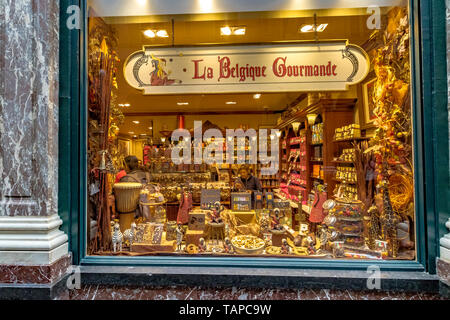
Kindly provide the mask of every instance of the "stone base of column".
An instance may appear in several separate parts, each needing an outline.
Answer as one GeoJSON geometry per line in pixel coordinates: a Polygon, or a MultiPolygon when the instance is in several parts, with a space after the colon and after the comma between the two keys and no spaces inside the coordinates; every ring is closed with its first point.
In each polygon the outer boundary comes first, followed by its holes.
{"type": "Polygon", "coordinates": [[[43,300],[52,299],[60,295],[63,291],[67,290],[66,282],[69,275],[67,272],[72,263],[72,258],[71,254],[66,254],[65,256],[56,261],[51,264],[45,265],[0,265],[0,300],[6,299],[23,300],[43,300]]]}
{"type": "Polygon", "coordinates": [[[58,286],[66,287],[64,279],[68,276],[67,272],[72,263],[72,257],[68,250],[67,235],[58,229],[63,222],[56,214],[48,217],[36,216],[24,216],[16,217],[0,216],[0,299],[52,299],[58,286]]]}
{"type": "Polygon", "coordinates": [[[450,298],[450,262],[442,259],[441,258],[437,258],[437,273],[440,280],[440,293],[443,297],[450,298]]]}

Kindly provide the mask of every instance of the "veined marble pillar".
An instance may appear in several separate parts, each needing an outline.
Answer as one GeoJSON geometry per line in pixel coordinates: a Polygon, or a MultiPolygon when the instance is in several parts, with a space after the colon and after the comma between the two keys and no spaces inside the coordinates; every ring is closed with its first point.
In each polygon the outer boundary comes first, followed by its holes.
{"type": "Polygon", "coordinates": [[[71,262],[71,258],[68,252],[68,238],[59,228],[63,222],[58,215],[58,145],[59,53],[59,1],[51,0],[1,0],[0,5],[0,182],[0,285],[51,284],[58,280],[66,271],[71,262]]]}

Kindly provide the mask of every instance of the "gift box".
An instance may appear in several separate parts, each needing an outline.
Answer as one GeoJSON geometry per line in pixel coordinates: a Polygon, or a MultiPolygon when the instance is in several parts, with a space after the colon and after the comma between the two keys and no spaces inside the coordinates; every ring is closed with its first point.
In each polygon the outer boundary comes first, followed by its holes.
{"type": "Polygon", "coordinates": [[[197,246],[199,245],[201,237],[202,238],[204,238],[204,231],[202,230],[187,230],[186,234],[185,235],[186,245],[193,244],[197,246]]]}

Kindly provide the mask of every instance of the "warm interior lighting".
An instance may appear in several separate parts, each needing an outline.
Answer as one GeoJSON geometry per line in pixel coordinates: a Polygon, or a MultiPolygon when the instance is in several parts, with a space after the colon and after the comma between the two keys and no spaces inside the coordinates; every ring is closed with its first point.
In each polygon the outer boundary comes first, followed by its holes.
{"type": "Polygon", "coordinates": [[[307,114],[307,117],[308,123],[310,126],[314,125],[317,117],[317,114],[307,114]]]}
{"type": "Polygon", "coordinates": [[[282,132],[278,130],[276,133],[276,135],[279,139],[280,138],[282,133],[280,133],[282,132]]]}
{"type": "Polygon", "coordinates": [[[245,35],[246,31],[246,27],[241,26],[237,26],[233,27],[226,26],[221,28],[220,27],[221,35],[225,36],[234,35],[245,35]]]}
{"type": "Polygon", "coordinates": [[[227,26],[225,27],[223,27],[219,30],[221,30],[221,35],[231,35],[232,33],[231,28],[227,26]]]}
{"type": "Polygon", "coordinates": [[[323,32],[326,28],[328,25],[329,24],[319,24],[321,25],[317,26],[316,31],[319,32],[323,32]]]}
{"type": "Polygon", "coordinates": [[[169,36],[166,30],[158,30],[156,33],[157,36],[160,37],[164,38],[169,37],[169,36]]]}
{"type": "Polygon", "coordinates": [[[238,28],[236,28],[233,32],[234,35],[245,35],[246,31],[246,28],[242,27],[238,28]]]}
{"type": "Polygon", "coordinates": [[[228,105],[234,105],[238,104],[234,101],[229,101],[225,103],[228,105]]]}
{"type": "Polygon", "coordinates": [[[143,32],[146,37],[150,38],[154,38],[156,36],[154,31],[152,30],[146,30],[143,32]]]}
{"type": "Polygon", "coordinates": [[[254,94],[253,97],[255,99],[260,99],[261,95],[262,94],[254,94]]]}
{"type": "Polygon", "coordinates": [[[119,107],[130,107],[130,104],[126,103],[128,104],[118,104],[119,107]]]}
{"type": "Polygon", "coordinates": [[[133,132],[127,132],[131,135],[133,135],[135,133],[133,132]]]}
{"type": "Polygon", "coordinates": [[[189,105],[189,103],[187,102],[179,102],[176,104],[180,106],[185,105],[189,105]]]}
{"type": "Polygon", "coordinates": [[[292,126],[294,130],[294,132],[298,132],[298,130],[300,126],[301,122],[294,122],[293,121],[292,126]]]}
{"type": "Polygon", "coordinates": [[[161,137],[161,142],[164,143],[165,143],[166,139],[165,137],[161,137]]]}
{"type": "Polygon", "coordinates": [[[326,28],[329,25],[327,24],[321,24],[317,25],[309,24],[305,24],[307,25],[302,25],[300,28],[300,32],[305,33],[317,31],[318,32],[323,32],[326,28]]]}
{"type": "Polygon", "coordinates": [[[152,130],[154,128],[152,127],[148,127],[149,130],[152,130]]]}
{"type": "Polygon", "coordinates": [[[137,124],[141,123],[138,121],[132,121],[133,123],[137,124]]]}
{"type": "Polygon", "coordinates": [[[213,8],[213,0],[197,0],[200,8],[200,11],[203,13],[207,13],[212,12],[213,8]]]}
{"type": "Polygon", "coordinates": [[[169,36],[167,31],[163,29],[159,30],[154,30],[148,29],[143,32],[146,37],[149,38],[153,38],[157,37],[164,38],[170,37],[169,36]]]}

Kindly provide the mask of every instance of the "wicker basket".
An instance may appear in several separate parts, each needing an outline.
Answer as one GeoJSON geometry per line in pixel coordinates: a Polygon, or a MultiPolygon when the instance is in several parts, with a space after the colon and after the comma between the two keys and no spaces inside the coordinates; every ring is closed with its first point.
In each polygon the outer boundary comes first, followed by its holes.
{"type": "Polygon", "coordinates": [[[113,185],[115,194],[116,204],[116,208],[119,213],[127,213],[132,212],[136,210],[139,203],[140,192],[143,186],[142,184],[133,182],[120,182],[113,185]]]}

